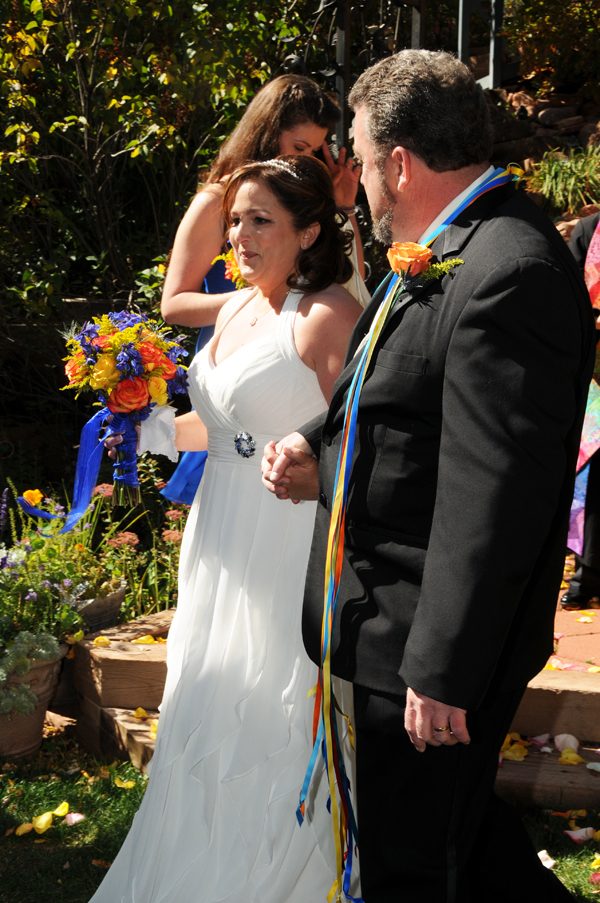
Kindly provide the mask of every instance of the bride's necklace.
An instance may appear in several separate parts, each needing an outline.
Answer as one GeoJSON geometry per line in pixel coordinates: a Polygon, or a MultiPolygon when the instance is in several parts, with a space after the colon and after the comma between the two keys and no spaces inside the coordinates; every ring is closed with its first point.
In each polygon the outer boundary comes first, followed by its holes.
{"type": "MultiPolygon", "coordinates": [[[[256,299],[254,299],[253,304],[253,315],[249,323],[250,327],[253,327],[261,318],[274,309],[274,306],[269,303],[269,304],[266,310],[259,314],[257,314],[256,309],[256,299]]],[[[275,304],[279,304],[282,299],[281,297],[275,304]]]]}

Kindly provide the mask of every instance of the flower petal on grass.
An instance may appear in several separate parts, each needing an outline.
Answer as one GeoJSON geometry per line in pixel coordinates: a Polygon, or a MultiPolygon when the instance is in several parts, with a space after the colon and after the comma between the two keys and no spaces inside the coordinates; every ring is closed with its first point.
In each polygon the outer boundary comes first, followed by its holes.
{"type": "Polygon", "coordinates": [[[73,826],[86,819],[83,814],[79,813],[69,812],[66,816],[61,823],[69,826],[73,826]]]}
{"type": "Polygon", "coordinates": [[[577,844],[581,844],[593,838],[594,830],[591,826],[573,831],[574,830],[566,830],[562,832],[566,834],[577,844]]]}
{"type": "Polygon", "coordinates": [[[554,743],[557,749],[563,751],[566,747],[570,747],[576,751],[579,747],[579,742],[575,736],[570,734],[563,734],[555,735],[554,739],[554,743]]]}
{"type": "Polygon", "coordinates": [[[600,855],[596,854],[595,858],[594,859],[590,865],[591,868],[596,868],[600,867],[600,855]]]}
{"type": "Polygon", "coordinates": [[[557,864],[555,860],[548,854],[547,850],[542,850],[538,852],[538,856],[540,860],[545,867],[549,869],[553,869],[557,864]]]}
{"type": "Polygon", "coordinates": [[[132,789],[135,785],[135,781],[132,780],[124,781],[117,775],[114,782],[117,787],[124,789],[132,789]]]}
{"type": "Polygon", "coordinates": [[[106,869],[110,867],[112,863],[99,859],[95,859],[97,860],[92,860],[92,865],[100,868],[104,868],[106,869]]]}
{"type": "Polygon", "coordinates": [[[15,832],[17,836],[21,836],[25,834],[30,833],[34,828],[33,824],[29,823],[24,823],[17,827],[15,832]]]}
{"type": "Polygon", "coordinates": [[[39,834],[43,833],[51,827],[53,823],[53,813],[51,811],[43,813],[42,815],[32,818],[32,824],[35,831],[39,834]]]}
{"type": "Polygon", "coordinates": [[[592,885],[596,887],[600,886],[600,873],[596,872],[591,875],[589,880],[592,885]]]}
{"type": "Polygon", "coordinates": [[[59,817],[67,815],[69,811],[69,806],[68,802],[63,802],[54,810],[52,814],[59,817]]]}

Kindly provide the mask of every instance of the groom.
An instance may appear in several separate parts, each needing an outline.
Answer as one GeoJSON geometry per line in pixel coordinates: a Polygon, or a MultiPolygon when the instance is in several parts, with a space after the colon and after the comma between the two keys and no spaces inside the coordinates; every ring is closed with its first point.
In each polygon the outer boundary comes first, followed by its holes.
{"type": "MultiPolygon", "coordinates": [[[[402,294],[378,339],[359,401],[353,462],[348,491],[344,560],[333,642],[332,672],[354,682],[361,881],[365,903],[503,901],[515,893],[537,901],[572,900],[555,876],[541,865],[516,813],[493,794],[498,754],[528,680],[541,669],[552,650],[553,618],[561,578],[578,446],[593,358],[593,320],[584,284],[560,235],[534,204],[511,183],[489,189],[461,212],[462,201],[488,179],[491,139],[486,100],[469,71],[450,54],[407,50],[379,62],[359,78],[348,99],[355,112],[354,151],[360,159],[376,237],[385,244],[426,241],[436,226],[450,221],[431,245],[435,260],[462,259],[449,273],[402,294]]],[[[305,597],[304,638],[310,656],[319,663],[326,545],[347,392],[360,355],[356,355],[385,294],[389,276],[357,323],[328,412],[264,452],[263,481],[280,498],[319,498],[305,597]]]]}

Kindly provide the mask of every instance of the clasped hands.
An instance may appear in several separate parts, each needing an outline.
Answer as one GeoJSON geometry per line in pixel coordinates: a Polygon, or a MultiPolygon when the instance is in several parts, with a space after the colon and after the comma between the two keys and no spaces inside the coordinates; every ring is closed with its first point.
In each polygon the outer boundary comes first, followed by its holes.
{"type": "Polygon", "coordinates": [[[295,504],[303,500],[316,500],[318,496],[318,463],[309,445],[301,434],[293,433],[276,443],[272,441],[265,446],[261,467],[263,485],[280,500],[290,500],[295,504]]]}

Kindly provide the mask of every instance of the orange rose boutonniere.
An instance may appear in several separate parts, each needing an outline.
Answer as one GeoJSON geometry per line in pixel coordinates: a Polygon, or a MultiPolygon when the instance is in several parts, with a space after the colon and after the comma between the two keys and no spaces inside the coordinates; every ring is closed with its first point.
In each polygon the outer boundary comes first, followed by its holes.
{"type": "Polygon", "coordinates": [[[407,242],[405,243],[393,243],[387,254],[392,270],[399,275],[403,274],[407,277],[416,277],[426,270],[432,256],[432,251],[428,248],[413,242],[407,242]]]}
{"type": "Polygon", "coordinates": [[[439,263],[430,263],[433,254],[430,248],[411,242],[393,243],[387,254],[392,271],[401,277],[398,284],[400,292],[422,286],[428,281],[440,278],[448,273],[455,267],[465,262],[457,258],[439,263]]]}

